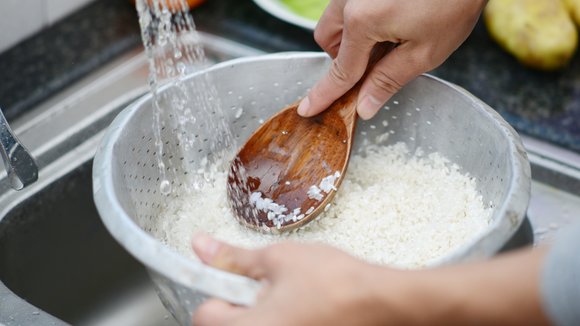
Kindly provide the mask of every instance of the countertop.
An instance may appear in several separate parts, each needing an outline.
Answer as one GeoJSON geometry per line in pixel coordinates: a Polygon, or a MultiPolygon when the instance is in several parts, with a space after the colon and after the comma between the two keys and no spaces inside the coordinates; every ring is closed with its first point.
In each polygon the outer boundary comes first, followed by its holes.
{"type": "MultiPolygon", "coordinates": [[[[141,46],[138,19],[133,4],[125,0],[99,0],[0,55],[0,106],[9,120],[16,118],[39,103],[101,65],[132,49],[141,46]]],[[[580,153],[580,60],[578,52],[570,65],[561,71],[550,73],[539,72],[524,67],[492,41],[480,20],[464,44],[442,65],[430,73],[465,88],[495,109],[519,132],[552,142],[580,153]]],[[[250,0],[210,0],[191,11],[198,29],[225,37],[269,52],[288,51],[320,51],[311,32],[281,21],[263,11],[250,0]]]]}

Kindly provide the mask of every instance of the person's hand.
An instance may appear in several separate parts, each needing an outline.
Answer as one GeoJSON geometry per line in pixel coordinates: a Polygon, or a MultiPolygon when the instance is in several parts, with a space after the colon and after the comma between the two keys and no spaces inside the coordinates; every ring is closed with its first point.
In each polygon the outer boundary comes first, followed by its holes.
{"type": "MultiPolygon", "coordinates": [[[[365,263],[339,250],[327,245],[311,244],[280,243],[261,250],[250,251],[236,248],[218,241],[204,234],[196,234],[192,242],[195,251],[202,261],[212,266],[247,276],[264,282],[264,286],[259,295],[256,305],[252,307],[236,306],[217,299],[210,299],[200,306],[194,315],[193,324],[197,326],[224,325],[250,325],[254,326],[295,325],[305,326],[312,325],[354,325],[379,325],[388,309],[380,304],[378,298],[374,297],[377,281],[381,278],[376,275],[383,268],[365,263]]],[[[404,272],[392,270],[393,277],[404,272]]]]}
{"type": "Polygon", "coordinates": [[[298,113],[303,116],[312,116],[321,112],[359,81],[365,70],[371,49],[376,43],[388,41],[399,45],[382,59],[374,68],[363,83],[357,102],[357,112],[364,120],[373,117],[383,104],[404,85],[420,74],[432,70],[444,62],[470,34],[487,0],[332,0],[319,21],[314,32],[315,41],[334,59],[329,71],[310,91],[298,108],[298,113]]]}
{"type": "Polygon", "coordinates": [[[540,305],[538,282],[544,251],[524,249],[501,255],[491,261],[409,272],[367,264],[333,247],[317,244],[280,243],[260,250],[243,250],[218,241],[202,233],[197,233],[192,240],[193,249],[204,263],[221,269],[250,277],[262,281],[264,285],[258,296],[256,304],[251,307],[238,306],[213,298],[200,305],[193,316],[193,325],[198,326],[288,326],[331,325],[335,326],[414,325],[548,325],[540,305]]]}

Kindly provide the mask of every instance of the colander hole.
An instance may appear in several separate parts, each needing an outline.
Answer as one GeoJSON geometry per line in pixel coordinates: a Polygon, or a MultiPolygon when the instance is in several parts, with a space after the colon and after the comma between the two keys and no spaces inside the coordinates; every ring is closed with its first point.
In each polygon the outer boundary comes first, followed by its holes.
{"type": "Polygon", "coordinates": [[[428,122],[426,123],[430,125],[432,123],[430,121],[426,121],[428,122]]]}
{"type": "Polygon", "coordinates": [[[397,101],[393,101],[393,104],[397,105],[400,103],[397,101]]]}
{"type": "Polygon", "coordinates": [[[409,101],[414,102],[414,99],[413,98],[409,98],[409,101]]]}
{"type": "Polygon", "coordinates": [[[230,95],[233,94],[233,91],[228,91],[229,96],[230,95]]]}
{"type": "Polygon", "coordinates": [[[396,116],[392,116],[392,119],[397,119],[397,117],[396,116]]]}
{"type": "Polygon", "coordinates": [[[407,115],[409,116],[413,115],[409,112],[407,112],[407,115]]]}
{"type": "Polygon", "coordinates": [[[417,107],[416,110],[416,111],[420,111],[421,109],[417,107]]]}
{"type": "Polygon", "coordinates": [[[390,107],[388,106],[384,106],[385,111],[386,110],[390,110],[390,107]]]}
{"type": "Polygon", "coordinates": [[[238,96],[238,99],[243,99],[243,96],[238,96]]]}
{"type": "Polygon", "coordinates": [[[161,127],[163,128],[160,130],[164,131],[165,129],[165,127],[161,127]]]}
{"type": "Polygon", "coordinates": [[[277,87],[278,85],[279,87],[279,83],[275,82],[277,83],[272,84],[277,87]]]}

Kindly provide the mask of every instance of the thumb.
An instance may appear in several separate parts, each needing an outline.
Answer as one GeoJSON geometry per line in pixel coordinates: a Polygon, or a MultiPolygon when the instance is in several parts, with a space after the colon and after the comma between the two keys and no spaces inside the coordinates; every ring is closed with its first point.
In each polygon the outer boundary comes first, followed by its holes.
{"type": "Polygon", "coordinates": [[[260,279],[264,277],[264,270],[259,263],[258,251],[251,251],[234,247],[217,240],[206,234],[202,233],[196,233],[192,239],[192,247],[194,251],[203,263],[222,270],[250,277],[256,279],[260,279]]]}
{"type": "Polygon", "coordinates": [[[361,118],[367,120],[373,117],[384,104],[403,86],[417,76],[424,72],[428,71],[429,63],[419,59],[414,59],[411,47],[406,44],[402,44],[394,49],[378,62],[364,81],[358,96],[357,107],[357,112],[361,118]]]}

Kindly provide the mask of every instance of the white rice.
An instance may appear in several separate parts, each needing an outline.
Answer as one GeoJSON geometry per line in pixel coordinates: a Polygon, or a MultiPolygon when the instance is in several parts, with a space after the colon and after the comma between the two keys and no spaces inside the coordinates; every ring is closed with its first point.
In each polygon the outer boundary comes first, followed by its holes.
{"type": "Polygon", "coordinates": [[[202,231],[230,244],[250,249],[263,247],[281,240],[328,243],[372,263],[407,269],[421,268],[449,254],[468,243],[484,232],[490,223],[491,209],[485,209],[481,198],[475,190],[475,179],[460,173],[458,167],[436,153],[424,158],[420,150],[410,156],[404,143],[391,146],[370,145],[364,149],[364,156],[353,155],[344,180],[331,205],[315,220],[300,229],[280,235],[263,234],[250,230],[238,223],[232,213],[227,199],[226,184],[227,176],[225,172],[213,173],[214,186],[207,184],[198,192],[192,195],[178,197],[157,221],[155,237],[183,255],[197,259],[190,246],[191,236],[198,231],[202,231]]]}

